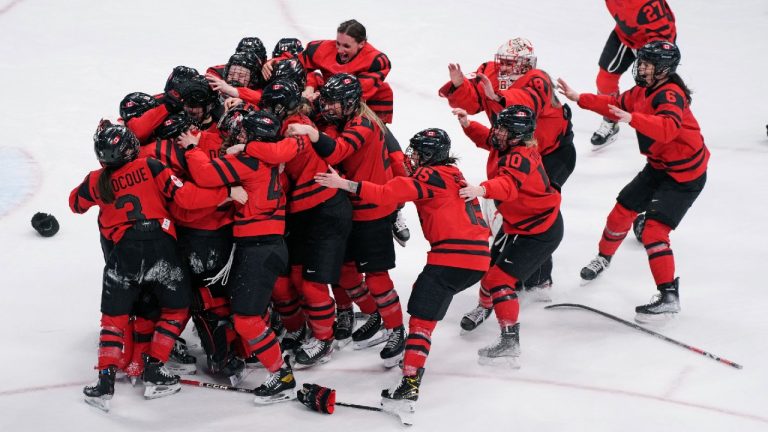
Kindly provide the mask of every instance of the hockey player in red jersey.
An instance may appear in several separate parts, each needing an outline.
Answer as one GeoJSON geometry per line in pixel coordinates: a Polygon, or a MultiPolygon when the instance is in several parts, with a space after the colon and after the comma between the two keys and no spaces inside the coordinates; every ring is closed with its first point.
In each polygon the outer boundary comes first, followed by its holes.
{"type": "Polygon", "coordinates": [[[675,264],[669,237],[670,231],[676,228],[705,185],[709,151],[704,143],[699,126],[690,109],[691,93],[676,71],[681,55],[677,47],[672,42],[656,41],[643,46],[638,52],[633,68],[636,86],[620,95],[599,95],[579,93],[559,79],[561,93],[580,106],[608,117],[615,121],[627,123],[636,130],[640,152],[648,159],[645,167],[618,195],[616,204],[608,216],[598,249],[599,255],[581,270],[581,277],[586,281],[593,280],[608,267],[611,259],[632,226],[633,219],[640,212],[647,212],[641,241],[645,245],[651,271],[659,292],[649,304],[636,307],[637,322],[662,321],[680,312],[678,278],[675,277],[675,264]]]}
{"type": "MultiPolygon", "coordinates": [[[[391,232],[391,221],[397,208],[396,204],[375,204],[357,196],[351,196],[353,211],[353,226],[347,245],[346,259],[339,283],[357,303],[363,312],[371,314],[369,320],[352,335],[356,348],[364,348],[385,341],[389,341],[380,354],[385,363],[390,359],[399,355],[404,349],[404,325],[399,298],[387,270],[395,267],[395,255],[391,232]],[[362,283],[361,273],[366,274],[365,282],[376,302],[375,306],[360,301],[365,293],[365,287],[362,283]],[[387,332],[386,338],[376,337],[382,321],[387,332]]],[[[331,165],[339,165],[341,171],[350,179],[356,181],[366,180],[378,184],[384,184],[393,177],[384,140],[384,125],[362,100],[362,89],[356,77],[343,73],[332,76],[320,90],[320,104],[323,116],[329,124],[322,133],[308,125],[293,124],[288,127],[287,135],[308,135],[317,154],[331,165]]]]}
{"type": "MultiPolygon", "coordinates": [[[[279,167],[251,157],[244,153],[224,156],[211,160],[201,150],[189,148],[186,155],[190,173],[195,182],[202,186],[210,186],[242,184],[250,198],[245,206],[236,206],[233,235],[235,244],[230,265],[219,274],[228,286],[235,330],[244,342],[246,357],[255,356],[270,373],[266,381],[254,390],[256,404],[267,404],[291,399],[295,397],[294,389],[296,385],[290,363],[282,358],[282,353],[277,337],[264,318],[278,276],[286,272],[288,264],[288,252],[284,241],[285,225],[285,195],[281,185],[279,167]]],[[[279,119],[264,111],[254,111],[234,119],[241,124],[240,131],[229,136],[232,144],[244,144],[250,142],[278,142],[281,125],[279,119]]]]}
{"type": "Polygon", "coordinates": [[[477,186],[468,185],[459,191],[460,196],[468,200],[483,197],[495,200],[499,211],[503,218],[503,225],[493,242],[492,259],[493,265],[481,281],[481,300],[486,308],[493,306],[502,333],[496,342],[479,350],[479,362],[483,364],[506,363],[512,367],[519,367],[518,358],[520,354],[519,331],[519,304],[516,291],[525,280],[555,251],[563,236],[563,221],[559,211],[561,199],[560,194],[550,183],[534,143],[535,115],[531,109],[522,105],[513,105],[501,111],[490,129],[476,122],[470,122],[462,110],[454,110],[465,133],[479,147],[490,151],[488,167],[488,180],[477,186]]]}
{"type": "MultiPolygon", "coordinates": [[[[338,323],[334,330],[335,311],[334,301],[329,294],[328,284],[338,284],[344,257],[345,246],[352,226],[352,206],[347,195],[340,191],[326,188],[316,183],[313,177],[317,172],[326,170],[327,164],[309,145],[304,146],[302,141],[284,140],[278,144],[253,142],[246,145],[233,146],[229,151],[233,152],[245,150],[247,154],[269,163],[276,164],[284,163],[286,172],[293,186],[288,199],[288,245],[294,283],[303,297],[303,308],[312,331],[312,337],[306,339],[296,350],[295,361],[297,366],[308,367],[329,361],[336,333],[341,344],[351,340],[353,316],[349,299],[342,313],[349,314],[340,325],[347,330],[343,335],[338,323]]],[[[294,82],[283,79],[273,80],[265,89],[259,108],[277,115],[283,122],[281,136],[290,124],[314,125],[307,116],[300,112],[301,96],[300,89],[294,82]]],[[[301,328],[290,322],[284,321],[290,336],[301,328]]],[[[295,305],[286,305],[301,314],[296,300],[295,305]]],[[[302,320],[294,323],[303,326],[302,320]]],[[[276,302],[278,308],[286,307],[276,302]]]]}
{"type": "MultiPolygon", "coordinates": [[[[619,94],[619,81],[622,74],[633,64],[638,50],[650,41],[675,41],[676,37],[675,17],[666,0],[605,0],[606,6],[616,25],[609,35],[599,59],[599,70],[596,80],[598,94],[615,96],[619,94]]],[[[616,139],[619,127],[612,117],[604,117],[600,126],[590,139],[594,150],[599,150],[616,139]]]]}
{"type": "MultiPolygon", "coordinates": [[[[552,80],[546,72],[536,68],[537,60],[532,43],[528,39],[517,37],[508,41],[499,48],[493,62],[483,63],[472,78],[465,77],[457,64],[449,65],[450,81],[439,90],[440,95],[447,98],[450,106],[470,114],[485,112],[492,123],[498,113],[507,106],[522,105],[529,107],[536,116],[536,128],[534,134],[538,151],[553,187],[561,189],[575,168],[576,154],[573,138],[570,107],[558,100],[552,80]]],[[[523,284],[524,292],[535,300],[550,301],[553,283],[552,276],[553,262],[550,256],[523,284]]],[[[461,321],[462,333],[471,332],[488,318],[492,311],[489,307],[489,298],[481,298],[477,306],[465,314],[461,321]]],[[[483,200],[482,204],[494,235],[500,227],[500,217],[492,200],[483,200]]],[[[495,164],[495,159],[489,158],[488,163],[495,164]]]]}
{"type": "Polygon", "coordinates": [[[397,388],[382,390],[382,403],[385,409],[398,409],[397,405],[405,403],[410,412],[419,395],[419,388],[427,357],[431,348],[431,336],[438,322],[444,318],[453,296],[478,282],[490,265],[490,253],[487,240],[490,232],[482,216],[478,199],[466,201],[459,197],[459,190],[467,185],[461,172],[455,165],[456,159],[450,155],[450,139],[445,131],[438,129],[426,129],[411,137],[409,148],[406,152],[412,172],[411,177],[396,177],[382,185],[366,181],[344,180],[334,171],[316,174],[315,180],[321,185],[343,189],[372,203],[385,204],[413,201],[416,206],[424,235],[432,248],[427,254],[427,263],[415,282],[408,304],[410,317],[403,362],[403,375],[397,388]]]}
{"type": "MultiPolygon", "coordinates": [[[[114,393],[115,372],[122,359],[130,311],[143,288],[149,288],[156,296],[161,309],[160,316],[155,326],[149,353],[144,355],[143,378],[146,398],[162,397],[180,391],[179,377],[169,373],[164,365],[182,328],[180,323],[187,319],[190,301],[188,280],[176,251],[175,226],[170,216],[166,202],[170,199],[187,208],[201,208],[218,204],[228,199],[227,188],[201,189],[191,184],[185,184],[160,162],[154,159],[138,159],[139,141],[126,127],[102,120],[94,136],[94,149],[103,168],[90,172],[83,182],[70,193],[69,202],[73,213],[84,213],[92,206],[100,207],[99,224],[103,237],[112,244],[105,264],[101,308],[102,314],[98,368],[99,378],[95,385],[84,387],[85,401],[104,410],[109,410],[109,401],[114,393]]],[[[230,194],[244,202],[247,198],[242,188],[232,188],[230,194]]]]}

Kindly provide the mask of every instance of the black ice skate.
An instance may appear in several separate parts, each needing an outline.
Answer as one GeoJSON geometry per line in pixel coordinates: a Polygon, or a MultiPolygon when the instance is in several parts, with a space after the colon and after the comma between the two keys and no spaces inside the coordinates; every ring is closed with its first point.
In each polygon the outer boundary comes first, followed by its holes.
{"type": "Polygon", "coordinates": [[[290,400],[296,398],[296,382],[294,378],[292,370],[287,357],[286,357],[284,365],[280,370],[270,375],[264,383],[252,391],[255,395],[254,403],[258,405],[265,405],[290,400]]]}
{"type": "Polygon", "coordinates": [[[529,287],[526,286],[524,290],[525,295],[530,299],[537,302],[551,302],[552,300],[551,294],[552,290],[552,282],[551,278],[550,278],[542,282],[537,285],[529,287]]]}
{"type": "Polygon", "coordinates": [[[580,275],[584,283],[592,281],[606,269],[609,267],[611,257],[606,257],[602,255],[597,255],[589,264],[581,269],[580,275]]]}
{"type": "Polygon", "coordinates": [[[196,358],[190,354],[189,354],[186,342],[183,338],[178,338],[175,342],[166,366],[170,373],[182,375],[196,374],[197,371],[196,366],[196,358]]]}
{"type": "Polygon", "coordinates": [[[383,323],[380,314],[377,312],[372,312],[365,323],[352,333],[353,347],[356,350],[368,348],[385,342],[388,338],[388,334],[383,329],[383,323]]]}
{"type": "Polygon", "coordinates": [[[300,369],[322,364],[323,364],[329,361],[333,352],[333,339],[321,340],[312,337],[304,342],[298,350],[296,351],[295,362],[296,367],[300,369]]]}
{"type": "Polygon", "coordinates": [[[502,328],[500,337],[492,344],[478,350],[479,362],[482,365],[501,365],[516,369],[520,368],[519,359],[520,354],[519,331],[519,323],[502,328]]]}
{"type": "Polygon", "coordinates": [[[600,150],[616,140],[619,129],[618,123],[604,119],[603,120],[597,131],[594,132],[591,138],[591,142],[593,146],[592,150],[595,151],[600,150]]]}
{"type": "Polygon", "coordinates": [[[351,309],[337,309],[336,316],[336,321],[334,325],[334,337],[337,349],[340,349],[352,342],[352,333],[355,321],[355,316],[353,310],[351,309]]]}
{"type": "Polygon", "coordinates": [[[110,406],[110,401],[114,394],[114,388],[116,372],[117,368],[114,366],[110,366],[99,371],[98,379],[94,384],[83,388],[83,392],[85,396],[84,401],[88,404],[107,412],[109,412],[110,406]]]}
{"type": "Polygon", "coordinates": [[[463,335],[473,331],[481,324],[490,317],[493,308],[486,308],[479,304],[474,308],[463,316],[460,323],[461,329],[461,334],[463,335]]]}
{"type": "Polygon", "coordinates": [[[415,412],[415,405],[418,399],[420,383],[424,372],[424,368],[419,368],[416,375],[412,376],[403,376],[396,387],[392,389],[384,389],[381,393],[381,406],[384,411],[392,413],[398,416],[405,425],[412,425],[415,412]]]}
{"type": "Polygon", "coordinates": [[[399,244],[403,247],[405,247],[406,243],[410,238],[410,233],[401,210],[398,210],[396,214],[396,218],[392,225],[393,237],[396,241],[399,244]]]}
{"type": "Polygon", "coordinates": [[[232,386],[236,386],[243,381],[249,372],[245,367],[252,368],[258,367],[256,365],[263,367],[256,356],[254,355],[248,358],[247,361],[235,356],[232,352],[226,359],[218,362],[209,362],[209,367],[210,371],[213,375],[218,377],[227,378],[232,386]]]}
{"type": "Polygon", "coordinates": [[[142,377],[145,386],[144,399],[154,399],[174,394],[180,391],[181,385],[179,382],[180,377],[169,372],[162,361],[143,353],[144,369],[142,377]]]}
{"type": "Polygon", "coordinates": [[[676,278],[673,282],[660,285],[657,288],[659,293],[655,294],[650,303],[635,307],[636,314],[635,321],[639,323],[654,323],[663,322],[673,318],[681,311],[679,300],[679,278],[676,278]]]}
{"type": "Polygon", "coordinates": [[[384,367],[391,368],[397,366],[403,355],[405,348],[406,334],[404,326],[400,326],[388,331],[388,340],[385,346],[380,353],[380,356],[384,362],[384,367]]]}
{"type": "Polygon", "coordinates": [[[281,352],[286,353],[292,352],[299,348],[305,338],[307,338],[307,325],[303,325],[296,331],[287,331],[284,335],[280,344],[281,346],[281,352]]]}

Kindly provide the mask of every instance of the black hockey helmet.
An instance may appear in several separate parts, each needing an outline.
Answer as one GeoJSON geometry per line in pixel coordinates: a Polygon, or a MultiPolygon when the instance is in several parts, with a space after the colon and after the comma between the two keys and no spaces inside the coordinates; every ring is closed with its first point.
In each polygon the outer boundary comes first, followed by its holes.
{"type": "Polygon", "coordinates": [[[281,38],[276,44],[274,48],[272,53],[272,57],[274,58],[279,56],[285,52],[290,52],[294,56],[296,56],[304,50],[303,44],[299,39],[295,38],[281,38]]]}
{"type": "Polygon", "coordinates": [[[648,43],[638,50],[636,55],[636,59],[633,66],[633,76],[637,85],[643,87],[648,87],[653,85],[656,81],[666,78],[675,73],[681,58],[681,54],[677,46],[673,43],[665,41],[654,41],[648,43]],[[648,83],[643,76],[638,75],[638,67],[640,62],[646,62],[654,66],[654,83],[648,83]]]}
{"type": "Polygon", "coordinates": [[[164,89],[164,97],[170,99],[174,105],[180,106],[183,105],[181,98],[181,87],[194,77],[199,76],[199,72],[193,68],[185,66],[176,66],[167,79],[164,89]]]}
{"type": "Polygon", "coordinates": [[[159,126],[155,128],[154,133],[157,138],[164,139],[172,139],[177,138],[180,134],[189,130],[189,128],[196,124],[191,117],[183,111],[178,113],[172,114],[167,117],[163,121],[159,126]]]}
{"type": "Polygon", "coordinates": [[[139,141],[133,133],[126,127],[120,124],[114,124],[107,120],[102,118],[93,137],[94,141],[94,150],[98,160],[105,166],[110,167],[118,167],[137,158],[139,151],[140,145],[139,141]]]}
{"type": "Polygon", "coordinates": [[[254,111],[246,114],[242,119],[242,126],[246,133],[247,141],[277,142],[280,137],[281,122],[275,115],[265,111],[254,111]]]}
{"type": "Polygon", "coordinates": [[[306,86],[307,78],[306,70],[298,59],[292,58],[279,61],[274,66],[272,73],[271,80],[284,79],[288,79],[294,81],[302,92],[306,86]]]}
{"type": "Polygon", "coordinates": [[[439,165],[443,164],[450,159],[450,151],[451,141],[449,136],[444,130],[437,128],[429,128],[416,133],[410,140],[410,145],[406,150],[406,154],[412,171],[421,166],[439,165]]]}
{"type": "Polygon", "coordinates": [[[331,76],[328,80],[320,89],[320,104],[323,117],[332,122],[349,119],[360,106],[362,94],[362,89],[358,80],[355,76],[345,73],[342,73],[331,76]],[[328,112],[327,105],[341,103],[341,117],[334,113],[328,112]]]}
{"type": "Polygon", "coordinates": [[[124,97],[119,106],[119,113],[124,122],[127,122],[132,119],[140,116],[151,109],[159,106],[160,104],[157,99],[150,95],[142,92],[133,92],[124,97]]]}
{"type": "Polygon", "coordinates": [[[206,79],[202,75],[198,75],[191,78],[187,81],[179,86],[180,100],[185,106],[192,107],[207,107],[212,104],[213,104],[216,99],[216,94],[210,87],[206,79]]]}
{"type": "Polygon", "coordinates": [[[223,72],[223,76],[226,82],[236,87],[240,87],[257,88],[261,82],[261,72],[262,62],[252,51],[237,52],[231,56],[223,72]],[[230,76],[233,66],[239,66],[248,70],[248,76],[241,76],[239,77],[234,74],[230,76]]]}
{"type": "Polygon", "coordinates": [[[522,105],[511,105],[500,112],[497,116],[490,137],[492,146],[498,150],[504,150],[509,146],[516,146],[532,139],[536,124],[536,117],[534,112],[529,107],[522,105]],[[497,132],[503,131],[501,134],[504,139],[500,141],[497,132]]]}
{"type": "Polygon", "coordinates": [[[266,62],[267,58],[267,54],[266,49],[263,43],[260,38],[256,37],[243,37],[237,45],[236,52],[241,52],[248,51],[253,53],[260,59],[262,63],[266,62]]]}
{"type": "Polygon", "coordinates": [[[284,119],[287,113],[293,111],[299,106],[301,99],[301,92],[295,82],[284,79],[272,80],[264,89],[258,106],[263,110],[267,110],[274,114],[279,118],[284,119]]]}

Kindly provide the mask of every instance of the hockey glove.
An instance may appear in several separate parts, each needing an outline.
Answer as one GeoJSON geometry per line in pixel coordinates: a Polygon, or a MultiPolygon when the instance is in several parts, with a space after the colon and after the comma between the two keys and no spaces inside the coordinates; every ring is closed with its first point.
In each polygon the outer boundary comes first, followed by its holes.
{"type": "Polygon", "coordinates": [[[332,414],[335,408],[335,390],[324,387],[314,384],[305,383],[302,388],[297,393],[297,398],[302,404],[315,411],[323,413],[332,414]]]}
{"type": "Polygon", "coordinates": [[[59,223],[53,215],[45,213],[37,212],[33,217],[31,221],[32,226],[41,236],[46,237],[51,237],[56,234],[59,230],[59,223]]]}

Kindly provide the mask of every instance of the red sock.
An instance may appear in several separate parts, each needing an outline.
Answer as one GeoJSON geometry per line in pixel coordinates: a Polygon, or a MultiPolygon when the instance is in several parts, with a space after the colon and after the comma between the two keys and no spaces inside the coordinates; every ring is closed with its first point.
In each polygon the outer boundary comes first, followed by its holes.
{"type": "Polygon", "coordinates": [[[270,373],[277,372],[283,365],[282,353],[277,339],[274,333],[271,329],[260,316],[247,316],[236,314],[234,316],[234,325],[236,331],[244,343],[246,358],[254,354],[270,373]]]}
{"type": "Polygon", "coordinates": [[[350,309],[353,307],[353,303],[351,299],[347,293],[345,289],[335,283],[332,287],[333,295],[338,309],[350,309]]]}
{"type": "Polygon", "coordinates": [[[519,314],[519,302],[516,294],[514,288],[517,282],[516,278],[506,273],[497,266],[493,265],[480,282],[483,286],[490,292],[493,304],[493,308],[500,326],[503,327],[514,325],[518,320],[519,314]]]}
{"type": "Polygon", "coordinates": [[[675,267],[674,256],[670,244],[669,235],[671,228],[664,224],[653,219],[646,219],[645,225],[642,236],[643,243],[645,246],[648,257],[650,268],[657,286],[666,283],[670,283],[674,281],[675,267]]]}
{"type": "Polygon", "coordinates": [[[489,309],[493,307],[491,296],[489,292],[481,284],[479,290],[479,295],[478,302],[483,308],[489,309]]]}
{"type": "Polygon", "coordinates": [[[355,304],[357,304],[361,311],[366,314],[371,314],[377,310],[376,304],[368,289],[367,285],[363,279],[363,275],[357,272],[357,268],[353,262],[348,262],[343,265],[339,282],[339,286],[347,291],[348,295],[355,304]]]}
{"type": "Polygon", "coordinates": [[[142,353],[148,353],[155,327],[155,322],[151,320],[141,317],[135,317],[133,335],[134,344],[132,358],[131,362],[143,367],[142,353]]]}
{"type": "Polygon", "coordinates": [[[98,361],[98,369],[103,369],[109,366],[119,366],[122,362],[125,343],[124,342],[129,319],[129,315],[119,315],[115,316],[102,314],[101,321],[101,328],[99,340],[98,361]]]}
{"type": "Polygon", "coordinates": [[[613,256],[630,230],[637,213],[624,207],[617,202],[608,216],[601,240],[598,246],[599,253],[605,256],[613,256]]]}
{"type": "Polygon", "coordinates": [[[409,327],[403,363],[403,376],[413,376],[417,374],[417,370],[424,367],[431,348],[431,335],[437,324],[437,321],[421,319],[411,316],[409,320],[409,327]]]}
{"type": "Polygon", "coordinates": [[[335,304],[333,300],[330,296],[327,284],[318,283],[304,280],[302,287],[302,293],[306,303],[306,311],[309,323],[316,338],[322,340],[329,340],[333,338],[333,324],[335,320],[335,304]]]}
{"type": "Polygon", "coordinates": [[[611,95],[619,95],[619,85],[621,74],[610,73],[601,67],[596,78],[596,83],[598,94],[611,95]]]}
{"type": "Polygon", "coordinates": [[[384,323],[384,327],[388,329],[393,329],[403,325],[403,316],[398,294],[394,288],[394,284],[386,271],[370,273],[366,273],[366,283],[376,303],[379,312],[384,323]]]}
{"type": "Polygon", "coordinates": [[[189,312],[188,308],[178,309],[162,308],[160,318],[156,325],[149,351],[149,355],[163,362],[167,362],[176,340],[183,330],[183,323],[187,322],[189,316],[189,312]]]}
{"type": "Polygon", "coordinates": [[[287,331],[294,332],[300,329],[305,324],[305,317],[300,304],[300,296],[298,291],[293,285],[288,277],[280,276],[276,281],[271,298],[274,306],[279,315],[281,320],[287,331]]]}

